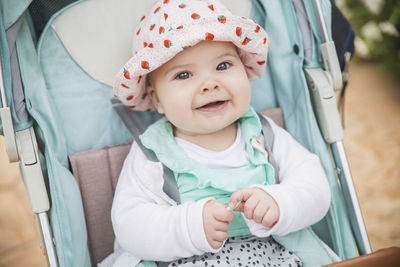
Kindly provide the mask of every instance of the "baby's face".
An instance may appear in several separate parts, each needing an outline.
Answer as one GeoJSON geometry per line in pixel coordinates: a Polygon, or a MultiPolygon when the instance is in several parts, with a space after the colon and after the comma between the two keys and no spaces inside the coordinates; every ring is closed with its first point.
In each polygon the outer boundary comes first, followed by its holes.
{"type": "Polygon", "coordinates": [[[167,118],[175,127],[175,135],[182,134],[186,135],[207,134],[219,131],[235,122],[247,109],[250,103],[250,84],[244,67],[239,56],[235,45],[230,42],[203,41],[178,54],[172,59],[149,75],[149,82],[148,91],[158,112],[165,114],[167,118]]]}

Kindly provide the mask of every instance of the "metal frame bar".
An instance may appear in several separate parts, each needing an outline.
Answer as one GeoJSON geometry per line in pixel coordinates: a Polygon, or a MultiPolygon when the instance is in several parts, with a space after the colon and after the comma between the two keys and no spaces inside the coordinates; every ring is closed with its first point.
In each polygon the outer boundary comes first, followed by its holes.
{"type": "Polygon", "coordinates": [[[2,105],[3,108],[7,108],[8,107],[6,95],[4,81],[3,77],[2,62],[1,57],[0,60],[0,90],[2,105]]]}
{"type": "Polygon", "coordinates": [[[20,162],[20,168],[24,182],[25,188],[29,197],[32,210],[39,222],[37,228],[42,246],[42,253],[47,256],[49,266],[54,267],[58,266],[52,235],[51,227],[50,226],[47,212],[49,211],[50,207],[49,199],[40,162],[36,137],[33,127],[29,127],[29,128],[16,132],[16,140],[20,162]]]}
{"type": "Polygon", "coordinates": [[[51,227],[49,221],[48,217],[47,212],[40,212],[42,213],[37,213],[35,214],[37,217],[39,221],[41,238],[44,242],[45,243],[44,248],[42,246],[42,251],[45,256],[47,256],[47,260],[48,266],[53,267],[58,267],[58,264],[55,249],[53,242],[51,227]]]}
{"type": "Polygon", "coordinates": [[[320,25],[320,26],[322,33],[324,41],[325,42],[329,42],[330,40],[328,33],[323,16],[323,15],[320,4],[319,0],[314,0],[314,5],[316,9],[320,25]]]}
{"type": "MultiPolygon", "coordinates": [[[[344,137],[340,134],[336,134],[337,131],[342,131],[339,115],[331,116],[337,112],[337,107],[328,106],[323,97],[320,99],[315,99],[318,107],[316,111],[321,132],[333,132],[328,136],[335,136],[330,141],[325,134],[324,138],[331,147],[333,159],[335,163],[337,172],[343,192],[352,229],[355,237],[358,250],[361,255],[372,253],[371,249],[356,193],[347,159],[342,141],[344,137]],[[318,114],[318,110],[323,112],[325,116],[318,114]],[[333,127],[323,127],[325,126],[335,126],[333,127]]],[[[318,94],[325,94],[324,90],[328,90],[333,96],[333,88],[338,89],[342,89],[342,82],[340,68],[337,62],[337,57],[333,41],[330,40],[322,12],[319,0],[313,0],[318,17],[324,41],[320,46],[325,66],[325,71],[323,71],[330,81],[331,86],[326,87],[322,86],[318,90],[318,94]]]]}
{"type": "Polygon", "coordinates": [[[366,229],[362,215],[353,181],[349,165],[347,159],[344,147],[342,141],[338,141],[332,144],[331,143],[332,152],[334,155],[335,162],[338,174],[342,189],[344,193],[345,200],[348,211],[352,211],[349,215],[352,227],[353,233],[355,236],[356,242],[360,255],[369,254],[372,252],[369,241],[366,229]]]}

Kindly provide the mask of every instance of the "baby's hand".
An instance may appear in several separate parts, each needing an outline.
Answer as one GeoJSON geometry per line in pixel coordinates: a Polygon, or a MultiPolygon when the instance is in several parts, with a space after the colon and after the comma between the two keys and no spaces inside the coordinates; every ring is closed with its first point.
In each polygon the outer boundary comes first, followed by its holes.
{"type": "Polygon", "coordinates": [[[204,205],[203,212],[203,221],[206,237],[208,242],[212,248],[217,249],[221,247],[223,243],[227,238],[228,236],[229,222],[233,221],[234,217],[233,213],[227,210],[225,205],[215,200],[210,200],[204,205]]]}
{"type": "Polygon", "coordinates": [[[233,210],[243,212],[246,218],[254,220],[256,222],[261,224],[266,227],[271,227],[279,220],[280,214],[279,208],[275,200],[266,192],[259,188],[245,188],[237,191],[233,193],[228,204],[229,207],[234,208],[237,202],[241,201],[240,205],[233,210]]]}

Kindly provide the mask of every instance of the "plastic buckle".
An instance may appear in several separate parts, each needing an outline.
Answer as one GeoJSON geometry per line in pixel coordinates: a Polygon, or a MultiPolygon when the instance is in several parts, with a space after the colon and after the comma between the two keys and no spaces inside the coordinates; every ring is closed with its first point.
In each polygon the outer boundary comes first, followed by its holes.
{"type": "Polygon", "coordinates": [[[325,43],[321,44],[320,49],[321,47],[321,53],[323,58],[325,70],[330,74],[332,81],[332,85],[335,90],[339,90],[342,89],[343,85],[342,80],[342,75],[339,62],[336,51],[334,41],[330,41],[325,43]]]}

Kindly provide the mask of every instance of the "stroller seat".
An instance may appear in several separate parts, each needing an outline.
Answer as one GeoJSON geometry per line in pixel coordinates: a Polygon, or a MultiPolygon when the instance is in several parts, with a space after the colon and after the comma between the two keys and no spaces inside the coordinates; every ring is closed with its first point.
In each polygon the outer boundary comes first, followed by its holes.
{"type": "MultiPolygon", "coordinates": [[[[69,156],[72,172],[78,183],[81,194],[85,216],[88,235],[88,244],[92,262],[100,262],[113,251],[114,237],[115,239],[111,222],[111,209],[114,193],[118,179],[124,160],[130,149],[131,143],[125,143],[76,153],[69,156]]],[[[283,123],[281,111],[279,108],[267,110],[261,113],[273,119],[279,126],[283,127],[283,123]]]]}
{"type": "MultiPolygon", "coordinates": [[[[114,76],[130,56],[131,52],[130,46],[133,30],[141,15],[155,1],[109,0],[80,0],[54,14],[43,31],[36,47],[31,21],[24,15],[16,43],[26,100],[26,106],[37,136],[51,203],[49,214],[52,233],[49,243],[54,243],[56,254],[55,261],[61,266],[91,266],[102,260],[112,249],[113,234],[108,214],[118,173],[132,137],[117,115],[110,100],[113,96],[112,87],[114,76]],[[98,178],[103,174],[107,178],[98,178]]],[[[355,257],[357,252],[341,190],[329,151],[318,126],[312,107],[303,67],[322,67],[322,62],[317,48],[307,57],[311,60],[304,64],[304,37],[299,29],[296,11],[291,1],[269,1],[267,6],[264,0],[222,0],[234,13],[252,18],[267,29],[271,42],[266,74],[252,84],[252,105],[258,111],[280,107],[286,128],[300,143],[319,156],[327,174],[332,193],[332,205],[326,217],[313,227],[318,236],[342,258],[355,257]]],[[[303,4],[310,26],[307,32],[308,44],[316,48],[321,40],[316,16],[311,1],[294,1],[303,4]]],[[[330,0],[320,0],[326,19],[330,25],[330,0]]],[[[154,122],[160,115],[149,112],[142,115],[142,120],[148,124],[154,122]]],[[[26,1],[23,11],[30,4],[26,1]]]]}
{"type": "MultiPolygon", "coordinates": [[[[97,1],[86,1],[78,4],[63,12],[53,20],[50,31],[54,31],[73,60],[93,79],[111,87],[115,75],[131,54],[130,42],[132,37],[130,33],[134,32],[135,23],[140,19],[141,14],[151,7],[154,1],[147,1],[132,13],[133,7],[128,7],[134,3],[126,0],[122,5],[116,5],[110,1],[102,1],[100,5],[97,1]],[[109,10],[108,18],[97,16],[95,10],[109,10]],[[118,14],[118,20],[114,22],[115,14],[118,14]],[[127,25],[120,28],[119,25],[127,25]]],[[[114,236],[111,223],[110,211],[115,188],[121,167],[130,147],[130,143],[126,143],[103,147],[75,153],[69,156],[72,171],[78,183],[82,199],[88,236],[89,250],[93,264],[99,262],[112,252],[113,248],[114,236]]],[[[249,16],[250,6],[250,1],[236,1],[237,3],[230,5],[244,16],[249,16]]],[[[278,125],[283,126],[282,115],[279,109],[271,109],[265,113],[276,120],[278,125]]],[[[50,33],[45,33],[44,37],[48,34],[50,39],[50,33]]]]}
{"type": "MultiPolygon", "coordinates": [[[[86,242],[86,235],[89,248],[70,246],[65,244],[55,247],[65,247],[69,250],[82,249],[85,255],[82,260],[87,262],[89,256],[92,264],[98,263],[113,251],[114,236],[111,224],[110,211],[115,187],[123,161],[129,149],[132,138],[113,110],[110,100],[113,96],[112,86],[115,75],[131,55],[131,47],[132,33],[142,14],[152,6],[155,1],[143,1],[139,6],[135,1],[121,0],[117,4],[111,0],[93,0],[89,1],[78,1],[55,14],[45,28],[38,43],[38,54],[48,93],[54,106],[51,111],[54,117],[55,145],[64,149],[53,151],[56,158],[59,153],[64,174],[71,180],[70,168],[79,186],[72,185],[71,181],[59,180],[59,185],[54,187],[71,188],[69,194],[81,195],[83,210],[77,200],[72,201],[66,213],[57,215],[74,222],[76,228],[80,227],[88,232],[69,233],[64,229],[55,230],[55,235],[65,236],[60,239],[78,239],[78,244],[86,242]],[[63,158],[61,154],[69,154],[69,161],[63,158]]],[[[244,16],[250,16],[251,1],[240,0],[230,1],[224,0],[225,5],[235,13],[244,16]]],[[[52,195],[53,203],[68,201],[65,193],[57,192],[52,195]]],[[[160,117],[154,113],[146,113],[142,115],[145,122],[151,123],[160,117]]],[[[279,110],[273,110],[269,112],[282,126],[282,116],[279,110]]],[[[53,216],[54,225],[58,220],[53,216]]],[[[75,264],[83,267],[83,262],[75,264]]]]}

